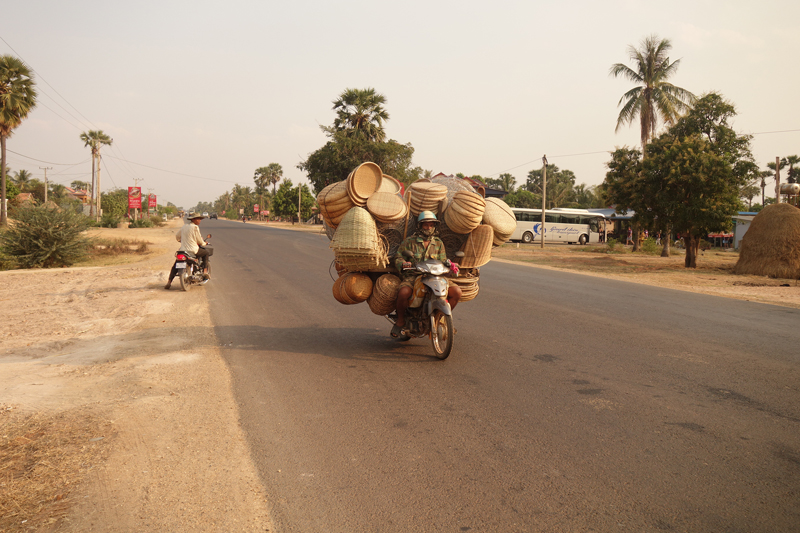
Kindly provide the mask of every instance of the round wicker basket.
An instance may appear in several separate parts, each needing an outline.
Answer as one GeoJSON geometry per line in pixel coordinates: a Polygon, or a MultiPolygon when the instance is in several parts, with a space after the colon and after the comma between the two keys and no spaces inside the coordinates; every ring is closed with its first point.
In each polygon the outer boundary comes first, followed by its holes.
{"type": "Polygon", "coordinates": [[[483,223],[490,225],[493,229],[494,233],[493,246],[499,246],[506,242],[514,232],[517,226],[516,216],[511,209],[503,200],[496,198],[486,198],[486,208],[483,217],[483,223]]]}
{"type": "Polygon", "coordinates": [[[368,299],[372,292],[373,284],[368,275],[360,273],[354,273],[350,272],[341,275],[334,284],[333,289],[333,296],[340,302],[348,305],[362,302],[368,299]]]}
{"type": "Polygon", "coordinates": [[[377,315],[387,315],[395,310],[397,294],[399,290],[400,280],[398,277],[392,274],[384,274],[376,280],[371,296],[367,300],[370,310],[377,315]]]}
{"type": "Polygon", "coordinates": [[[355,205],[363,206],[369,198],[380,186],[383,179],[383,175],[380,168],[377,164],[370,162],[365,162],[360,165],[350,173],[347,179],[347,190],[350,197],[355,205]]]}
{"type": "Polygon", "coordinates": [[[492,227],[488,225],[479,225],[476,229],[471,232],[462,250],[466,254],[458,264],[466,268],[476,268],[484,265],[490,261],[494,235],[492,227]]]}

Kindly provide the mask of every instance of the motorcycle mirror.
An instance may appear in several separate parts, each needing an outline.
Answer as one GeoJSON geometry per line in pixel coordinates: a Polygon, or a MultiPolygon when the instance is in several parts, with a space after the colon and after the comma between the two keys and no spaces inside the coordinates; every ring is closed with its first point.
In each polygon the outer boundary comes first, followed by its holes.
{"type": "Polygon", "coordinates": [[[207,239],[209,239],[213,236],[210,234],[208,234],[206,238],[207,239]]]}
{"type": "Polygon", "coordinates": [[[466,254],[462,251],[456,251],[454,255],[459,258],[463,258],[465,255],[466,254]]]}

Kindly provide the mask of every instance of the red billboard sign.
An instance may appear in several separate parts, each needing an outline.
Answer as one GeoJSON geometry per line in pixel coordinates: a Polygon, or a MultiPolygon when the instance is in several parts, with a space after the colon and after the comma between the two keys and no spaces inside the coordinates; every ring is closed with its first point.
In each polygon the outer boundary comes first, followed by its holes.
{"type": "Polygon", "coordinates": [[[254,212],[257,213],[259,212],[259,206],[260,205],[256,204],[254,206],[254,212]]]}
{"type": "Polygon", "coordinates": [[[148,207],[151,208],[157,208],[157,202],[156,195],[152,194],[151,193],[148,197],[148,207]]]}
{"type": "Polygon", "coordinates": [[[128,208],[131,209],[135,208],[138,209],[142,209],[141,187],[128,187],[128,208]]]}

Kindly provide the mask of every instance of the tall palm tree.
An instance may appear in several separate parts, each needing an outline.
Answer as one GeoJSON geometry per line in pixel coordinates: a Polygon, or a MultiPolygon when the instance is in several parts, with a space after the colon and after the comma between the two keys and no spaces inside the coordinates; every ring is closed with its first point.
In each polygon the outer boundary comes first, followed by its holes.
{"type": "Polygon", "coordinates": [[[35,106],[37,94],[31,71],[20,59],[10,55],[1,55],[0,60],[0,225],[7,225],[6,192],[6,141],[14,129],[19,126],[35,106]]]}
{"type": "Polygon", "coordinates": [[[794,174],[798,171],[794,168],[800,161],[800,157],[797,155],[790,155],[785,158],[789,166],[789,170],[787,176],[787,183],[797,183],[797,176],[794,174]]]}
{"type": "Polygon", "coordinates": [[[333,109],[338,114],[331,129],[322,127],[326,132],[342,131],[348,136],[365,136],[368,140],[381,142],[385,140],[386,136],[384,129],[384,123],[389,119],[389,115],[384,106],[386,97],[376,92],[374,88],[360,89],[347,88],[334,103],[333,109]]]}
{"type": "Polygon", "coordinates": [[[90,204],[90,216],[93,214],[95,206],[98,218],[100,211],[100,185],[99,181],[100,177],[100,149],[102,145],[111,145],[113,141],[110,137],[101,130],[90,130],[80,134],[80,140],[84,142],[84,147],[90,147],[92,158],[92,189],[90,193],[92,197],[92,201],[90,204]]]}
{"type": "Polygon", "coordinates": [[[612,64],[610,75],[616,78],[621,76],[638,84],[623,95],[618,104],[623,106],[619,113],[615,133],[625,124],[632,124],[638,116],[640,122],[642,150],[653,136],[657,127],[659,118],[668,124],[674,123],[681,113],[687,109],[697,98],[685,89],[675,86],[667,81],[677,71],[680,60],[671,62],[667,54],[672,47],[669,39],[659,39],[654,34],[643,40],[638,49],[632,46],[628,47],[629,56],[634,65],[633,69],[621,63],[612,64]]]}
{"type": "Polygon", "coordinates": [[[268,184],[269,183],[273,185],[273,197],[276,193],[276,184],[282,179],[283,175],[283,170],[281,165],[277,163],[270,163],[267,167],[268,184]]]}
{"type": "Polygon", "coordinates": [[[24,169],[20,169],[22,170],[17,171],[15,175],[12,180],[15,184],[19,188],[21,192],[25,192],[26,187],[30,182],[32,178],[32,174],[28,171],[24,169]]]}

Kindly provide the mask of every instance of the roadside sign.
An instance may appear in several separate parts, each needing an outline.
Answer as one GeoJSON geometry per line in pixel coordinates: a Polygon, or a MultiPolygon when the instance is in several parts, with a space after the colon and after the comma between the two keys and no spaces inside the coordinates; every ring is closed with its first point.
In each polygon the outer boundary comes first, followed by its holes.
{"type": "Polygon", "coordinates": [[[128,187],[128,209],[142,209],[141,187],[128,187]]]}
{"type": "Polygon", "coordinates": [[[256,204],[254,206],[254,212],[257,213],[259,212],[259,206],[260,205],[256,204]]]}

